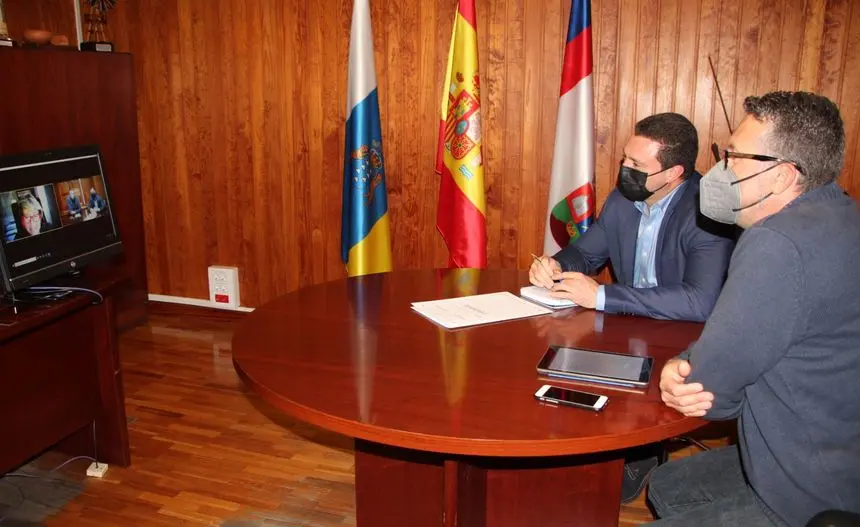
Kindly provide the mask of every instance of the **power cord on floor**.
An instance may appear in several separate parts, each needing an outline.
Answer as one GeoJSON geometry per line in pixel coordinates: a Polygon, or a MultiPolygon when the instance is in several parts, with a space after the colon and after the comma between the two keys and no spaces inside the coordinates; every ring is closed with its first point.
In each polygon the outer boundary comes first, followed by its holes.
{"type": "Polygon", "coordinates": [[[2,524],[9,516],[26,502],[26,498],[22,489],[8,481],[4,481],[6,477],[17,477],[41,479],[47,478],[51,474],[59,470],[74,461],[84,459],[99,463],[96,459],[89,456],[77,456],[67,460],[50,470],[45,474],[41,475],[37,475],[15,472],[5,474],[0,478],[0,482],[4,482],[16,489],[21,498],[20,502],[15,506],[10,508],[4,516],[0,517],[0,524],[2,524]]]}

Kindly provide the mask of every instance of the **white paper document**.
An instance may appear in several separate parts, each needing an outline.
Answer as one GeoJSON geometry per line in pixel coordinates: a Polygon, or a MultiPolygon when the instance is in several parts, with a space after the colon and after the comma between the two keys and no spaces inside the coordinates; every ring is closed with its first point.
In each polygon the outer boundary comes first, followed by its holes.
{"type": "Polygon", "coordinates": [[[516,296],[508,292],[494,293],[453,298],[433,301],[417,302],[412,302],[412,309],[445,328],[451,329],[548,314],[552,311],[516,296]]]}
{"type": "Polygon", "coordinates": [[[525,298],[554,309],[559,309],[578,306],[577,304],[570,300],[557,298],[553,297],[548,289],[538,286],[521,287],[520,295],[525,298]]]}

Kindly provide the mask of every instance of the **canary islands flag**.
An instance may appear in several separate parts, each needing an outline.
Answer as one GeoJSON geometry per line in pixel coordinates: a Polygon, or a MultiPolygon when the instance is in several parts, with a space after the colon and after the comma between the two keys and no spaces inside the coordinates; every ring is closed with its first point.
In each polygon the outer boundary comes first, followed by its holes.
{"type": "Polygon", "coordinates": [[[594,174],[594,145],[593,128],[594,116],[592,75],[591,0],[572,0],[567,40],[565,48],[552,168],[544,246],[544,254],[552,254],[576,240],[594,222],[595,200],[593,184],[594,174]]]}
{"type": "Polygon", "coordinates": [[[369,0],[354,0],[349,52],[347,119],[346,123],[342,217],[342,259],[346,265],[349,276],[353,276],[390,271],[392,267],[390,238],[381,131],[369,4],[369,0]]]}
{"type": "Polygon", "coordinates": [[[487,238],[485,218],[486,214],[482,152],[480,106],[475,0],[458,0],[442,97],[440,129],[437,153],[436,171],[441,177],[437,216],[437,226],[449,250],[449,267],[485,268],[487,260],[487,238]]]}

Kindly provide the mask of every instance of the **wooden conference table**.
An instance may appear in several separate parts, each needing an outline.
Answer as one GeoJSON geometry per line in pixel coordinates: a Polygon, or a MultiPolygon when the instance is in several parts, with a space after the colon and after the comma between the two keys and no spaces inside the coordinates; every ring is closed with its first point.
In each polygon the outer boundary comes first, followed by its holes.
{"type": "Polygon", "coordinates": [[[271,404],[292,417],[355,438],[357,523],[359,527],[488,526],[498,527],[566,525],[601,526],[618,525],[624,449],[670,438],[702,426],[704,421],[684,417],[661,404],[657,383],[662,365],[700,336],[701,324],[608,315],[576,307],[539,317],[453,331],[444,330],[409,309],[413,301],[506,290],[517,293],[528,280],[525,271],[430,270],[397,272],[336,281],[302,289],[272,301],[251,313],[236,333],[233,342],[234,365],[243,380],[271,404]],[[546,380],[537,377],[536,366],[548,344],[573,344],[602,350],[654,356],[656,369],[647,391],[636,393],[586,386],[587,390],[609,395],[609,403],[602,413],[538,403],[532,395],[546,380]]]}

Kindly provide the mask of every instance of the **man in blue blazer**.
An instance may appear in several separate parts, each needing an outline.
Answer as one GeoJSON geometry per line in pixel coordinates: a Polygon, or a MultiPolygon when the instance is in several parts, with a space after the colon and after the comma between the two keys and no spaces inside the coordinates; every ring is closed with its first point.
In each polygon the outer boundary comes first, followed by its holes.
{"type": "MultiPolygon", "coordinates": [[[[553,256],[543,256],[530,267],[530,282],[551,289],[554,296],[571,300],[581,306],[611,313],[645,316],[660,319],[705,321],[715,306],[723,284],[734,243],[732,233],[698,212],[699,176],[694,167],[698,151],[697,131],[689,120],[677,113],[664,113],[647,117],[636,124],[633,136],[625,146],[617,181],[617,189],[610,194],[597,221],[579,239],[553,256]],[[618,283],[601,285],[588,275],[596,274],[608,261],[618,283]]],[[[641,493],[651,473],[666,456],[658,444],[627,452],[622,491],[622,501],[628,503],[641,493]]]]}
{"type": "Polygon", "coordinates": [[[712,311],[724,281],[733,245],[732,235],[698,213],[699,174],[693,170],[699,147],[697,133],[690,120],[676,113],[662,113],[645,118],[636,124],[634,134],[625,146],[617,181],[617,189],[610,194],[596,222],[575,242],[551,257],[545,256],[531,265],[530,280],[533,284],[552,289],[555,296],[569,299],[581,306],[611,313],[645,316],[660,319],[704,321],[712,311]],[[608,261],[618,283],[601,285],[588,275],[596,274],[608,261]]]}

